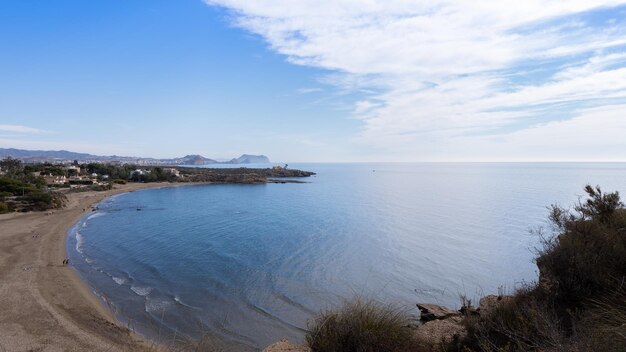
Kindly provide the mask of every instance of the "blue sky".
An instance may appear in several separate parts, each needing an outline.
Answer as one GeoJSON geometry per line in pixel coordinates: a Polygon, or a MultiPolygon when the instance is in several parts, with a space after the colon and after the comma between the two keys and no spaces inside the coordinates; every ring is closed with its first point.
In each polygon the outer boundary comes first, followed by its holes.
{"type": "Polygon", "coordinates": [[[167,0],[42,0],[38,1],[0,0],[0,146],[30,149],[64,149],[91,153],[167,157],[197,154],[225,159],[243,153],[263,153],[278,161],[421,161],[626,160],[626,37],[626,6],[618,1],[538,1],[468,4],[464,1],[335,1],[167,0]]]}

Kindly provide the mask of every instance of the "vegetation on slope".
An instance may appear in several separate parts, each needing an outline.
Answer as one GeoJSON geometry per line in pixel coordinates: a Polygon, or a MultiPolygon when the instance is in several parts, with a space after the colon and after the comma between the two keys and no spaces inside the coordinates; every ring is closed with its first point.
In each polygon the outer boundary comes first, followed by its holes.
{"type": "Polygon", "coordinates": [[[572,210],[552,205],[549,218],[553,227],[549,235],[540,231],[542,242],[536,261],[540,274],[539,282],[523,288],[487,314],[465,319],[469,332],[463,344],[463,350],[471,351],[626,351],[626,212],[617,192],[605,194],[597,187],[586,186],[587,200],[578,204],[572,210]]]}
{"type": "Polygon", "coordinates": [[[34,176],[30,173],[24,171],[20,161],[16,159],[8,158],[0,161],[0,167],[3,171],[5,175],[0,176],[0,213],[6,213],[14,210],[16,206],[20,206],[27,210],[44,210],[54,206],[62,202],[61,197],[54,196],[45,190],[46,183],[43,178],[34,176]]]}
{"type": "Polygon", "coordinates": [[[393,306],[385,305],[369,300],[355,299],[354,301],[348,302],[339,310],[330,310],[323,312],[314,319],[306,336],[306,342],[313,351],[337,352],[348,351],[373,352],[388,352],[415,351],[418,347],[413,331],[410,327],[411,318],[407,311],[393,306]]]}

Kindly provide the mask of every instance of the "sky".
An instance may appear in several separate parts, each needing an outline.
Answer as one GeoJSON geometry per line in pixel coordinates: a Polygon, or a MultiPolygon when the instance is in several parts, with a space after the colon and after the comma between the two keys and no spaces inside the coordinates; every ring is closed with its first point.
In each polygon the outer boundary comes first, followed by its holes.
{"type": "Polygon", "coordinates": [[[0,148],[59,150],[165,158],[197,153],[212,158],[230,158],[244,153],[268,155],[273,161],[301,162],[524,161],[626,161],[626,1],[537,0],[509,1],[300,0],[296,1],[239,0],[0,0],[0,148]]]}

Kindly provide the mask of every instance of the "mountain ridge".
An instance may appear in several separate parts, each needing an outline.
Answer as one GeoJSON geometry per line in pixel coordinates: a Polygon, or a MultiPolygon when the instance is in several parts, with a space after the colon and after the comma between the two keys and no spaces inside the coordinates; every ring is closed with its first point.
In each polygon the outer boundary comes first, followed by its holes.
{"type": "Polygon", "coordinates": [[[47,162],[55,162],[72,161],[76,160],[80,162],[114,162],[145,165],[198,165],[221,164],[239,164],[262,163],[269,163],[270,161],[268,157],[264,155],[259,155],[243,154],[239,157],[222,162],[196,154],[191,154],[176,158],[157,158],[126,156],[116,156],[118,155],[105,156],[62,150],[30,150],[11,148],[0,148],[0,158],[12,157],[28,163],[47,162]]]}

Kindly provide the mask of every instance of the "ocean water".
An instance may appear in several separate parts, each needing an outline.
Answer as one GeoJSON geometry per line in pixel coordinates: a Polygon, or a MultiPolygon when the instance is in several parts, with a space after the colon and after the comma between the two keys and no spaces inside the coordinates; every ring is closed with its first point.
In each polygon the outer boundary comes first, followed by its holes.
{"type": "Polygon", "coordinates": [[[257,350],[284,337],[302,342],[308,319],[317,312],[357,295],[399,305],[418,315],[415,303],[424,302],[459,307],[459,293],[473,298],[508,290],[537,278],[533,249],[539,239],[528,230],[543,226],[547,229],[547,206],[554,203],[569,205],[578,201],[585,183],[599,184],[607,191],[626,191],[626,163],[522,163],[390,164],[294,164],[289,166],[317,172],[306,184],[232,185],[196,185],[139,191],[115,196],[100,203],[97,211],[87,215],[68,232],[67,249],[74,267],[124,324],[161,343],[183,336],[197,338],[207,333],[213,340],[234,350],[257,350]]]}

